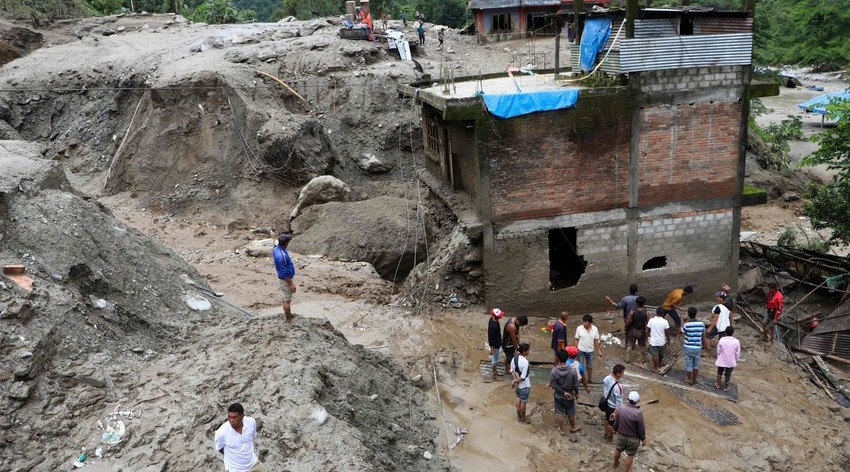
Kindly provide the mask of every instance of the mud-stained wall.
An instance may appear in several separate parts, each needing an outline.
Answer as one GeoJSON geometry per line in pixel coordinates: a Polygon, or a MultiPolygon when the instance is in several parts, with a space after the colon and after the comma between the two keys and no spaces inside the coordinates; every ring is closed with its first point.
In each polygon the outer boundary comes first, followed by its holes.
{"type": "Polygon", "coordinates": [[[479,166],[476,149],[474,122],[453,122],[448,125],[453,180],[455,189],[462,189],[475,198],[479,193],[479,166]]]}
{"type": "Polygon", "coordinates": [[[718,210],[683,212],[668,214],[645,213],[635,218],[627,217],[628,211],[620,210],[580,214],[544,220],[530,220],[498,226],[493,234],[493,250],[488,252],[484,263],[487,276],[487,297],[492,305],[517,310],[528,315],[551,316],[564,309],[583,311],[603,309],[605,294],[617,297],[625,293],[631,281],[636,281],[651,305],[659,305],[672,287],[689,284],[695,287],[694,300],[710,299],[712,294],[722,283],[729,282],[732,252],[734,209],[728,208],[718,210]],[[576,252],[585,260],[584,272],[575,286],[554,290],[550,284],[549,229],[577,228],[576,252]],[[643,271],[643,265],[652,257],[666,257],[666,266],[643,271]],[[636,238],[630,249],[630,225],[636,230],[636,238]]]}
{"type": "Polygon", "coordinates": [[[580,94],[576,108],[544,113],[537,113],[508,120],[493,119],[484,125],[488,127],[488,139],[479,145],[480,157],[488,160],[492,218],[494,222],[522,220],[626,207],[629,202],[629,171],[631,127],[631,110],[626,92],[619,95],[595,97],[580,94]]]}
{"type": "Polygon", "coordinates": [[[665,105],[646,108],[640,111],[640,124],[637,132],[640,140],[639,151],[639,178],[638,201],[642,206],[677,201],[735,196],[737,192],[737,174],[740,132],[741,103],[696,103],[665,105]]]}

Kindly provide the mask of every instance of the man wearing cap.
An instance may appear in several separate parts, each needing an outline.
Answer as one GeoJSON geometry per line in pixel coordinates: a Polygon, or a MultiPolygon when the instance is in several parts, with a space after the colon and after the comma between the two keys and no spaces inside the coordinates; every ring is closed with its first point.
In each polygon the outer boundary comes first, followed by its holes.
{"type": "Polygon", "coordinates": [[[564,350],[568,343],[567,338],[567,329],[566,324],[568,319],[569,313],[568,311],[562,311],[558,320],[553,324],[551,346],[556,357],[555,362],[557,365],[558,361],[557,355],[559,350],[564,350]]]}
{"type": "Polygon", "coordinates": [[[528,343],[522,343],[518,345],[519,355],[513,358],[510,364],[510,372],[513,378],[512,386],[515,390],[516,398],[515,404],[517,413],[517,417],[520,422],[531,424],[531,420],[526,417],[526,409],[530,394],[529,363],[527,358],[530,351],[530,347],[528,343]]]}
{"type": "Polygon", "coordinates": [[[614,420],[614,428],[617,434],[614,457],[614,469],[618,468],[622,452],[626,452],[625,468],[623,469],[627,472],[631,470],[636,453],[641,445],[646,446],[645,424],[643,415],[639,408],[638,404],[640,397],[639,393],[635,391],[631,391],[628,396],[628,403],[618,407],[613,414],[614,420]]]}
{"type": "Polygon", "coordinates": [[[502,343],[502,334],[499,320],[504,316],[504,312],[497,308],[493,308],[490,312],[490,319],[488,325],[488,343],[490,347],[491,363],[492,377],[494,381],[498,379],[497,367],[499,360],[502,343]]]}
{"type": "Polygon", "coordinates": [[[715,293],[716,305],[712,308],[713,318],[708,330],[708,338],[712,339],[716,336],[722,338],[725,334],[726,328],[731,325],[730,311],[725,304],[727,293],[723,291],[719,291],[715,293]]]}
{"type": "Polygon", "coordinates": [[[516,348],[520,343],[520,327],[528,325],[528,318],[524,316],[515,317],[511,318],[505,325],[502,337],[502,348],[505,354],[505,371],[510,373],[510,365],[515,353],[516,348]]]}
{"type": "Polygon", "coordinates": [[[273,251],[273,259],[283,296],[283,301],[282,303],[286,321],[290,323],[293,318],[291,310],[291,302],[293,294],[296,292],[296,287],[293,281],[295,274],[295,270],[293,262],[286,249],[293,236],[286,232],[281,232],[278,237],[278,244],[273,251]]]}
{"type": "Polygon", "coordinates": [[[571,346],[567,346],[566,351],[568,358],[566,362],[566,366],[572,367],[575,371],[577,375],[582,383],[587,393],[590,393],[590,390],[584,366],[579,362],[577,361],[578,351],[577,347],[571,346]]]}

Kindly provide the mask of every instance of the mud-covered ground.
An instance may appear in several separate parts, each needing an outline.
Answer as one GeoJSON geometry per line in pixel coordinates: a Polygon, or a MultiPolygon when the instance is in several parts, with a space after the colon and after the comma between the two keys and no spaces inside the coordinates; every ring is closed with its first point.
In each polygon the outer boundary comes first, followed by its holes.
{"type": "MultiPolygon", "coordinates": [[[[451,219],[428,207],[428,191],[413,178],[422,135],[413,105],[397,98],[395,81],[439,80],[442,63],[458,76],[500,71],[553,49],[552,40],[518,41],[485,45],[449,30],[445,49],[439,52],[432,37],[415,55],[422,72],[368,43],[338,40],[329,21],[230,26],[191,25],[166,15],[113,17],[55,24],[41,31],[43,46],[1,68],[3,137],[44,143],[43,155],[61,165],[68,183],[78,194],[7,189],[0,210],[22,215],[3,220],[2,263],[24,263],[37,278],[37,299],[29,309],[11,287],[2,290],[3,357],[15,363],[0,369],[7,409],[0,448],[1,467],[19,471],[68,469],[83,445],[93,450],[113,424],[112,411],[134,411],[134,418],[121,417],[126,431],[117,446],[102,445],[103,459],[90,457],[88,470],[208,470],[221,466],[209,443],[228,403],[239,399],[261,423],[259,451],[271,470],[434,470],[497,471],[600,470],[609,467],[613,447],[602,439],[600,415],[592,406],[579,406],[577,443],[557,434],[549,389],[535,379],[529,409],[532,425],[516,423],[508,382],[486,382],[479,374],[487,318],[481,305],[448,308],[437,287],[463,293],[464,278],[426,280],[414,294],[380,277],[371,263],[295,252],[298,290],[292,306],[299,316],[291,327],[283,324],[276,278],[268,255],[249,256],[246,244],[268,238],[286,224],[302,182],[328,172],[349,184],[353,204],[393,197],[416,203],[415,224],[434,223],[429,239],[451,234],[451,219]],[[213,309],[200,313],[186,308],[189,294],[206,298],[213,309]],[[285,80],[305,101],[256,73],[258,69],[285,80]],[[360,166],[365,153],[374,154],[389,171],[360,166]],[[462,444],[451,450],[457,427],[469,429],[462,444]]],[[[741,325],[742,359],[734,377],[739,397],[734,403],[711,392],[688,391],[674,375],[659,379],[630,366],[624,382],[642,392],[650,444],[637,455],[637,470],[843,470],[850,461],[848,414],[808,380],[781,346],[765,347],[751,328],[741,325]],[[738,418],[739,424],[721,427],[699,413],[697,407],[719,409],[738,418]]],[[[534,319],[523,336],[533,344],[532,360],[549,361],[544,319],[534,319]]],[[[602,332],[622,336],[621,320],[602,311],[595,316],[602,332]]],[[[605,346],[603,363],[609,366],[623,356],[622,348],[605,346]]],[[[701,382],[709,385],[712,357],[704,357],[701,382]]],[[[745,212],[744,229],[764,212],[755,207],[745,212]]],[[[341,224],[339,246],[354,244],[341,224]]],[[[791,224],[798,216],[780,211],[775,218],[791,224]]],[[[581,314],[573,314],[568,327],[573,331],[581,314]]],[[[814,300],[827,312],[832,300],[814,300]]],[[[693,300],[705,311],[708,301],[693,300]]]]}

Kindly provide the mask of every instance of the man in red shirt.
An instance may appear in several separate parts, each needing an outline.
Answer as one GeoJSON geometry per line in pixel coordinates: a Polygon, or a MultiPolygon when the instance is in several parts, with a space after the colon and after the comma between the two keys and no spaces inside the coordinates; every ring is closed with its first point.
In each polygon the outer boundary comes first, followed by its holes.
{"type": "Polygon", "coordinates": [[[776,324],[782,315],[784,304],[783,295],[776,283],[772,282],[768,284],[767,310],[764,318],[762,322],[765,340],[772,344],[775,336],[778,340],[778,333],[774,334],[776,324]]]}

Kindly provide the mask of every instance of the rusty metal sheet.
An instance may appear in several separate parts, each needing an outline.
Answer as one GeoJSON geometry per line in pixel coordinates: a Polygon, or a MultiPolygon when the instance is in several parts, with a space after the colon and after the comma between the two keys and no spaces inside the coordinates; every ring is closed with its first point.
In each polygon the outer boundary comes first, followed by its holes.
{"type": "Polygon", "coordinates": [[[692,36],[680,36],[653,38],[622,39],[620,46],[620,63],[622,72],[632,72],[699,67],[703,66],[748,65],[752,63],[752,33],[738,33],[734,34],[692,36]]]}
{"type": "Polygon", "coordinates": [[[841,333],[835,332],[824,334],[812,334],[806,335],[801,344],[801,347],[815,352],[819,352],[825,354],[830,354],[850,360],[850,333],[841,333]]]}
{"type": "Polygon", "coordinates": [[[635,19],[635,38],[650,38],[670,36],[679,36],[679,17],[674,18],[652,19],[635,19]]]}
{"type": "Polygon", "coordinates": [[[700,17],[694,18],[694,35],[710,35],[719,34],[742,33],[751,33],[753,30],[753,18],[700,17]]]}

